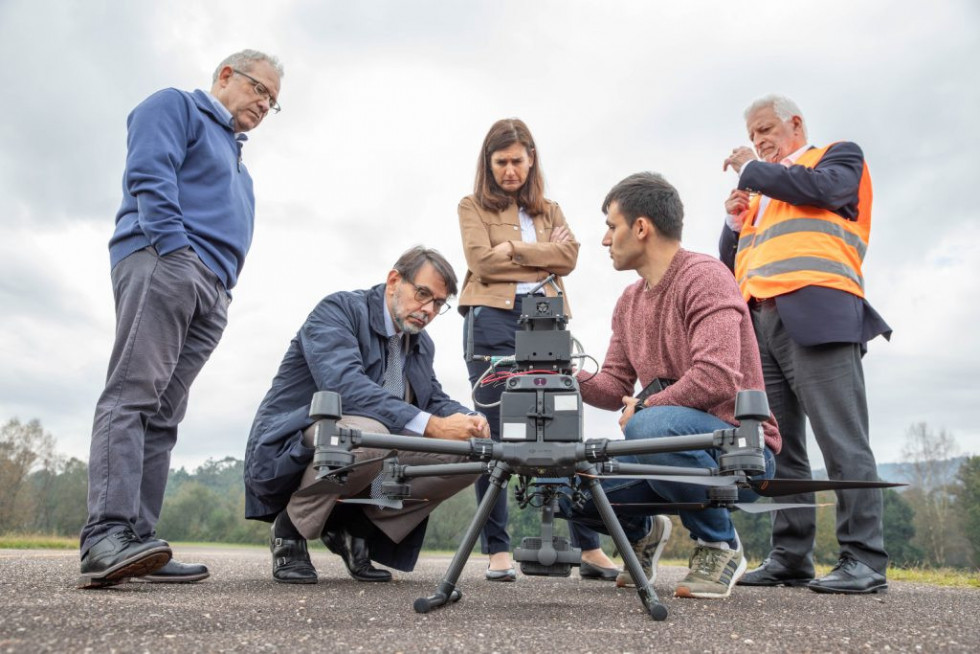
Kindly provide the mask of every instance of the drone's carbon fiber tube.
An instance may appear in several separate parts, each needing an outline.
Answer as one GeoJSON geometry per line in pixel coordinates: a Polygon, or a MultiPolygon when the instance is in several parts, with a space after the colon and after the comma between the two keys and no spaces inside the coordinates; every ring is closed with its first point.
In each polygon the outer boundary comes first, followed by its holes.
{"type": "Polygon", "coordinates": [[[641,565],[599,481],[595,476],[597,472],[594,464],[581,464],[578,471],[584,473],[583,478],[592,495],[592,500],[607,529],[623,559],[625,566],[636,584],[637,592],[644,606],[653,619],[659,621],[666,619],[668,612],[666,607],[659,600],[643,570],[641,565]]]}
{"type": "Polygon", "coordinates": [[[478,507],[477,512],[467,529],[445,575],[439,584],[436,593],[428,597],[418,598],[413,606],[417,613],[424,613],[452,601],[457,601],[460,596],[456,586],[466,562],[499,495],[506,486],[511,476],[511,469],[506,463],[498,462],[491,473],[487,491],[478,507]]]}
{"type": "Polygon", "coordinates": [[[665,465],[626,463],[618,461],[607,461],[602,466],[602,472],[621,475],[639,474],[650,475],[665,475],[704,476],[713,476],[715,470],[710,468],[676,467],[665,465]]]}
{"type": "Polygon", "coordinates": [[[605,446],[605,454],[609,457],[628,455],[634,455],[668,453],[683,451],[708,449],[720,446],[722,437],[719,432],[708,434],[702,434],[660,437],[648,439],[608,441],[605,446]]]}
{"type": "Polygon", "coordinates": [[[450,440],[413,436],[371,433],[352,431],[351,440],[353,447],[362,447],[443,454],[452,454],[462,456],[476,455],[483,445],[482,441],[486,441],[492,446],[490,439],[469,439],[464,441],[450,440]]]}
{"type": "Polygon", "coordinates": [[[483,462],[467,462],[465,463],[452,463],[421,465],[409,465],[401,466],[399,470],[400,476],[406,479],[429,476],[476,475],[488,473],[488,464],[483,462]]]}

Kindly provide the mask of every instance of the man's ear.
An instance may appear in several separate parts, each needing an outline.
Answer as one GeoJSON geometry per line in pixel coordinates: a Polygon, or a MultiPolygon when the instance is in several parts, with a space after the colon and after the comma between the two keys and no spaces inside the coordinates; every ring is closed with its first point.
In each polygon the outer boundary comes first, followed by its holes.
{"type": "Polygon", "coordinates": [[[217,79],[213,82],[212,89],[212,94],[221,99],[223,91],[228,86],[230,78],[235,74],[231,66],[224,66],[219,72],[217,79]]]}
{"type": "Polygon", "coordinates": [[[638,216],[633,223],[633,228],[634,235],[637,239],[642,240],[649,237],[652,233],[653,227],[652,222],[645,216],[638,216]]]}
{"type": "Polygon", "coordinates": [[[221,85],[227,84],[231,77],[234,75],[234,71],[231,66],[224,66],[219,72],[218,77],[216,81],[223,84],[221,85]]]}
{"type": "Polygon", "coordinates": [[[393,269],[389,271],[386,281],[386,294],[392,294],[395,288],[402,278],[400,274],[397,270],[393,269]]]}

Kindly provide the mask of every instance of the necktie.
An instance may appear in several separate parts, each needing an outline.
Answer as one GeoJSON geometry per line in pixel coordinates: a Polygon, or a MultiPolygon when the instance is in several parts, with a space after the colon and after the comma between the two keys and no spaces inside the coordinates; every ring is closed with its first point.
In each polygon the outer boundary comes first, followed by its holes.
{"type": "MultiPolygon", "coordinates": [[[[388,338],[386,368],[384,377],[383,388],[396,397],[403,400],[405,395],[401,352],[402,354],[402,342],[401,335],[396,334],[388,338]]],[[[372,482],[371,487],[371,498],[378,499],[384,497],[381,488],[384,475],[384,467],[372,482]]]]}
{"type": "Polygon", "coordinates": [[[388,346],[386,368],[383,388],[396,397],[403,399],[405,394],[404,385],[401,354],[402,350],[401,343],[401,335],[397,334],[388,338],[388,346]]]}

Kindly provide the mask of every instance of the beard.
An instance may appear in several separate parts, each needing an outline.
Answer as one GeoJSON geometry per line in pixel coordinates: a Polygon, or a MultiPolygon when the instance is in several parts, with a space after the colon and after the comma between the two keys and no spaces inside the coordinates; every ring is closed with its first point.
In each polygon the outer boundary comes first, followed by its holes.
{"type": "Polygon", "coordinates": [[[403,313],[403,308],[399,297],[396,295],[394,299],[392,315],[392,319],[396,326],[401,332],[413,335],[420,333],[425,327],[428,321],[427,315],[421,312],[409,313],[403,313]],[[407,318],[412,318],[421,322],[422,326],[418,326],[413,323],[408,322],[407,318]]]}

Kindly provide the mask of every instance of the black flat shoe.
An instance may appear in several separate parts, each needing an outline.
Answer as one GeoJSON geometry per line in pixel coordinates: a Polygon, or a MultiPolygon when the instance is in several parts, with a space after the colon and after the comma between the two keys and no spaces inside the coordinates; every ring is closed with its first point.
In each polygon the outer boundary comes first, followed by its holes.
{"type": "Polygon", "coordinates": [[[760,566],[744,574],[735,584],[745,586],[765,586],[769,587],[784,586],[792,587],[805,586],[813,580],[813,572],[805,570],[788,567],[771,558],[766,558],[760,566]]]}
{"type": "Polygon", "coordinates": [[[820,593],[859,594],[886,592],[888,588],[886,577],[859,561],[845,556],[840,559],[833,570],[825,576],[809,582],[807,588],[820,593]]]}
{"type": "Polygon", "coordinates": [[[275,536],[275,524],[273,524],[270,545],[273,563],[272,574],[275,581],[283,583],[298,584],[314,584],[318,582],[317,572],[310,559],[306,539],[293,539],[279,538],[275,536]]]}
{"type": "Polygon", "coordinates": [[[391,582],[392,576],[389,571],[376,568],[371,564],[369,548],[366,539],[353,536],[343,528],[338,530],[325,532],[322,537],[323,542],[331,552],[341,557],[345,564],[351,577],[358,581],[367,582],[391,582]]]}
{"type": "Polygon", "coordinates": [[[615,581],[621,571],[616,567],[607,568],[599,566],[583,561],[579,565],[580,578],[585,579],[607,581],[615,581]]]}
{"type": "Polygon", "coordinates": [[[192,564],[184,563],[172,559],[162,567],[150,574],[132,578],[132,581],[151,583],[193,583],[209,577],[209,570],[205,565],[193,563],[192,564]]]}
{"type": "Polygon", "coordinates": [[[127,528],[108,535],[97,542],[85,553],[81,560],[80,570],[81,574],[77,586],[82,589],[100,588],[119,584],[129,578],[149,574],[163,567],[172,558],[172,551],[165,541],[154,539],[144,542],[131,530],[127,528]]]}
{"type": "Polygon", "coordinates": [[[507,582],[513,582],[517,580],[517,576],[516,569],[513,567],[501,570],[492,570],[488,568],[485,573],[485,577],[488,581],[507,582]]]}

